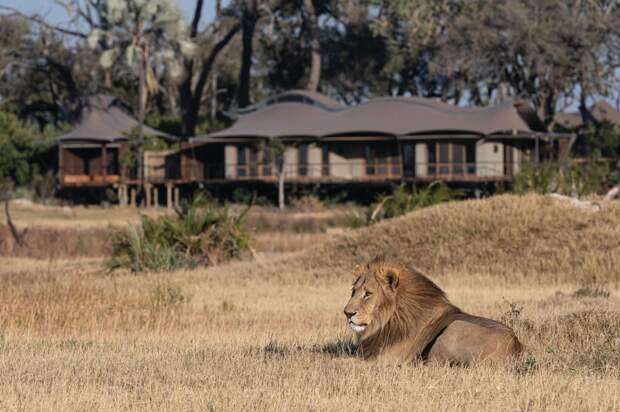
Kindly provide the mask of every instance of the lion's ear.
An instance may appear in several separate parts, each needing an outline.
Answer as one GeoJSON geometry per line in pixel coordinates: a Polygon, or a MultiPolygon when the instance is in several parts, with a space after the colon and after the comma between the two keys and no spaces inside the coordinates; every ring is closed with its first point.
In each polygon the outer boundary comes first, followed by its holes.
{"type": "Polygon", "coordinates": [[[389,288],[393,290],[394,290],[398,287],[399,283],[399,275],[396,270],[391,269],[387,269],[382,275],[382,279],[385,285],[389,288]]]}

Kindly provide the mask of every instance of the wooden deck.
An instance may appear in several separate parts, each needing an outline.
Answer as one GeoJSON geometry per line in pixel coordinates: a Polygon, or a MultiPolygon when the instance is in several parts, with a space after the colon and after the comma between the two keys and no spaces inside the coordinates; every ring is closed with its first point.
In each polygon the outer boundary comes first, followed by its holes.
{"type": "MultiPolygon", "coordinates": [[[[409,182],[427,183],[438,180],[453,183],[509,182],[513,180],[515,170],[518,166],[498,162],[483,164],[444,164],[434,163],[424,164],[420,163],[403,168],[400,164],[367,164],[363,162],[348,162],[350,163],[314,164],[286,164],[284,170],[285,182],[300,184],[347,184],[409,182]]],[[[278,180],[277,167],[273,164],[248,164],[244,165],[226,164],[208,166],[192,164],[181,169],[180,177],[171,178],[161,173],[147,175],[146,183],[157,186],[191,184],[191,183],[224,184],[238,182],[259,182],[276,184],[278,180]]],[[[113,174],[93,174],[89,175],[64,173],[59,177],[60,185],[70,187],[103,187],[118,184],[133,186],[140,185],[141,181],[132,176],[113,174]]]]}

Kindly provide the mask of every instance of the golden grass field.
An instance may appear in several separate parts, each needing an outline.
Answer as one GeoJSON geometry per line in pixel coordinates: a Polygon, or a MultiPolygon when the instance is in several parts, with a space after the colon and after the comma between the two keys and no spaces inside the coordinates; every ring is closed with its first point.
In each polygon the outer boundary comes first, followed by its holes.
{"type": "MultiPolygon", "coordinates": [[[[429,208],[367,228],[341,233],[317,232],[300,241],[294,252],[266,249],[254,259],[185,272],[135,275],[127,273],[108,274],[101,270],[102,256],[50,256],[38,259],[5,254],[0,260],[0,409],[25,410],[446,410],[620,410],[620,205],[612,205],[597,213],[575,209],[541,196],[505,196],[483,200],[452,203],[429,208]],[[445,289],[452,301],[468,312],[498,319],[514,327],[529,354],[509,366],[443,367],[430,365],[400,366],[363,361],[350,354],[351,332],[346,328],[342,309],[349,297],[352,265],[381,254],[418,266],[445,289]]],[[[50,217],[21,220],[16,212],[16,224],[45,225],[50,217]]],[[[283,239],[301,234],[279,233],[283,239]]]]}

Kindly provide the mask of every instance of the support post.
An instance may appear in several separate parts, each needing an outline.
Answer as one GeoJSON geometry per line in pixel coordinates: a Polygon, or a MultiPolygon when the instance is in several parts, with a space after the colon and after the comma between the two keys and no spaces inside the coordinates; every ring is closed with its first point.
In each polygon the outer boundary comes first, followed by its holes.
{"type": "Polygon", "coordinates": [[[137,206],[136,203],[136,188],[130,188],[130,194],[131,202],[131,206],[135,208],[137,206]]]}
{"type": "Polygon", "coordinates": [[[172,195],[173,191],[173,184],[171,183],[166,183],[166,205],[168,210],[172,210],[173,208],[173,199],[172,195]]]}
{"type": "Polygon", "coordinates": [[[143,189],[143,193],[145,193],[145,208],[147,208],[151,207],[152,200],[151,185],[149,184],[144,184],[143,189]]]}
{"type": "Polygon", "coordinates": [[[153,202],[152,206],[156,208],[160,207],[159,206],[159,191],[157,187],[153,187],[153,202]]]}
{"type": "Polygon", "coordinates": [[[103,179],[104,183],[107,179],[107,147],[104,143],[102,146],[101,153],[101,173],[103,177],[103,179]]]}
{"type": "Polygon", "coordinates": [[[180,189],[177,187],[175,187],[174,190],[174,203],[176,207],[179,207],[180,203],[180,189]]]}
{"type": "Polygon", "coordinates": [[[58,147],[58,178],[61,185],[65,184],[64,183],[64,176],[65,166],[63,154],[64,150],[63,144],[59,144],[58,147]]]}

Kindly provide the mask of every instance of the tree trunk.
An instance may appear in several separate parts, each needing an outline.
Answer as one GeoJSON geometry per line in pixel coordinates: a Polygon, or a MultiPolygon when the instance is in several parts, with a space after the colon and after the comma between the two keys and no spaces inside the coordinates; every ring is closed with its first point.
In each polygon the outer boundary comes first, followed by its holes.
{"type": "Polygon", "coordinates": [[[143,45],[140,50],[139,77],[139,92],[138,131],[139,129],[138,138],[138,180],[141,188],[144,184],[144,175],[145,177],[144,168],[144,124],[146,101],[146,66],[147,62],[146,55],[146,51],[143,45]]]}
{"type": "Polygon", "coordinates": [[[234,37],[240,28],[240,24],[236,24],[231,27],[223,38],[216,43],[203,64],[194,87],[192,86],[194,81],[193,70],[193,62],[189,59],[185,65],[185,79],[179,86],[180,108],[183,122],[182,127],[182,134],[187,137],[195,135],[195,130],[199,115],[200,105],[208,77],[215,63],[216,58],[219,54],[234,37]]]}
{"type": "MultiPolygon", "coordinates": [[[[276,171],[278,179],[278,205],[280,210],[284,210],[285,206],[285,192],[284,188],[285,178],[285,148],[279,146],[275,159],[276,171]]],[[[273,147],[272,149],[271,148],[273,154],[273,147]]]]}
{"type": "MultiPolygon", "coordinates": [[[[211,111],[210,115],[212,123],[216,121],[217,111],[218,75],[218,70],[217,65],[214,65],[213,70],[211,88],[212,86],[211,105],[211,111]]],[[[218,19],[221,17],[221,0],[216,0],[215,5],[215,18],[218,19]]],[[[216,34],[216,42],[220,41],[218,33],[216,34]]]]}
{"type": "Polygon", "coordinates": [[[21,247],[25,246],[24,237],[26,233],[26,229],[20,233],[14,224],[11,217],[10,213],[9,204],[10,200],[8,197],[5,201],[5,217],[11,234],[18,246],[21,247]]]}
{"type": "Polygon", "coordinates": [[[285,206],[285,194],[284,185],[285,181],[284,168],[284,162],[282,161],[280,165],[278,167],[279,171],[278,178],[278,202],[279,208],[280,210],[284,210],[285,206]]]}
{"type": "Polygon", "coordinates": [[[256,27],[258,16],[257,4],[256,0],[248,0],[244,2],[241,20],[242,36],[242,49],[241,64],[239,78],[238,102],[239,108],[247,107],[250,103],[250,78],[253,54],[253,39],[256,27]]]}
{"type": "Polygon", "coordinates": [[[320,45],[318,22],[318,17],[312,0],[304,0],[304,4],[308,17],[310,42],[311,46],[311,63],[307,89],[314,92],[318,90],[320,80],[322,59],[320,45]]]}

